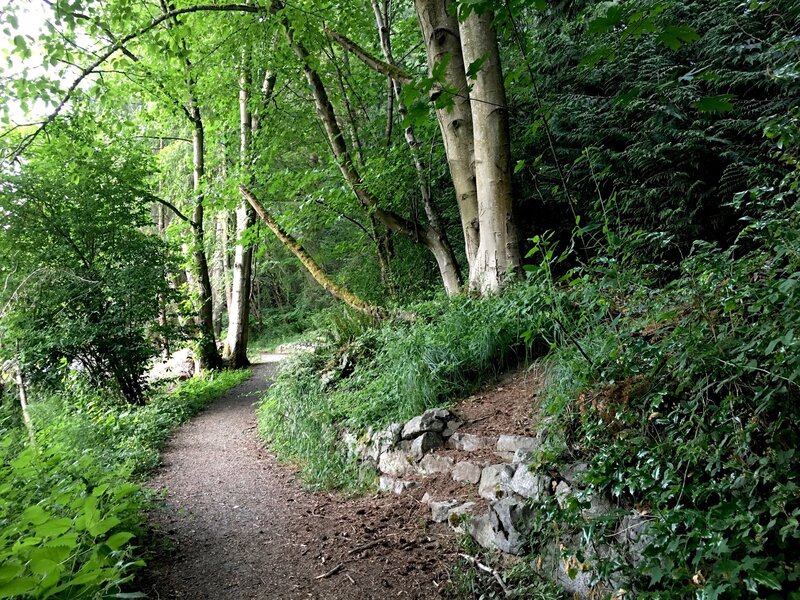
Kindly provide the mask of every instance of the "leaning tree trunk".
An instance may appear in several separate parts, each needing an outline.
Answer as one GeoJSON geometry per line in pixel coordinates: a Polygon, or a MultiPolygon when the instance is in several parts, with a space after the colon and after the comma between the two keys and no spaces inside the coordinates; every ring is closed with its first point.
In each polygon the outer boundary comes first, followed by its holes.
{"type": "Polygon", "coordinates": [[[429,225],[423,225],[408,220],[392,212],[380,208],[355,167],[324,84],[316,70],[312,68],[310,56],[304,46],[295,40],[289,24],[285,22],[286,34],[291,47],[300,60],[315,101],[316,110],[325,130],[332,151],[345,180],[362,205],[372,210],[377,218],[388,228],[409,237],[415,241],[424,245],[434,256],[437,262],[444,286],[448,294],[458,294],[460,287],[457,265],[451,248],[443,243],[429,225]]]}
{"type": "Polygon", "coordinates": [[[250,191],[245,186],[239,186],[240,192],[279,240],[299,259],[313,279],[329,293],[343,302],[362,313],[378,318],[386,318],[389,313],[385,309],[369,304],[331,279],[295,238],[283,230],[277,222],[250,191]]]}
{"type": "MultiPolygon", "coordinates": [[[[451,0],[415,0],[416,10],[422,31],[428,59],[429,71],[431,75],[438,64],[447,63],[444,75],[446,85],[459,91],[458,95],[452,97],[436,111],[460,214],[465,243],[466,256],[471,270],[479,247],[479,230],[478,201],[474,161],[473,118],[467,93],[468,88],[465,71],[465,60],[462,54],[458,21],[451,11],[454,4],[451,0]]],[[[439,88],[435,88],[436,93],[445,93],[439,88]]]]}
{"type": "Polygon", "coordinates": [[[480,60],[485,60],[474,81],[469,95],[472,112],[480,239],[477,255],[470,272],[470,288],[481,293],[493,292],[501,287],[510,271],[519,268],[520,258],[515,224],[512,212],[512,173],[508,110],[496,34],[493,24],[493,12],[489,9],[481,15],[474,11],[459,25],[464,64],[472,64],[480,60]]]}
{"type": "MultiPolygon", "coordinates": [[[[252,245],[242,240],[246,230],[255,224],[255,212],[247,202],[242,202],[236,210],[236,232],[237,240],[234,259],[232,292],[227,341],[225,346],[224,357],[233,367],[240,368],[248,365],[247,348],[248,343],[252,262],[252,245]]],[[[243,173],[248,172],[252,129],[253,123],[249,105],[249,92],[251,85],[249,70],[249,52],[245,50],[242,57],[239,98],[240,114],[240,166],[243,173]]]]}

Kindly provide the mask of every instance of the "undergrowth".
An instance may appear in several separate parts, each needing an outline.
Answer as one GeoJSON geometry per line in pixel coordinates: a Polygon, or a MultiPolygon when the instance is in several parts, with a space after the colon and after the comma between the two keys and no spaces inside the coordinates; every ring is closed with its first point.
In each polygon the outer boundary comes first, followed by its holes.
{"type": "Polygon", "coordinates": [[[260,411],[261,431],[283,455],[308,466],[305,474],[318,485],[339,486],[352,482],[356,467],[344,460],[338,436],[343,429],[360,430],[407,418],[429,407],[450,402],[519,360],[543,354],[549,381],[542,409],[545,445],[534,467],[551,474],[567,463],[587,462],[587,493],[564,504],[548,502],[536,512],[529,566],[548,545],[567,540],[600,582],[643,598],[800,598],[800,569],[795,556],[800,543],[800,512],[797,405],[800,388],[800,221],[792,192],[776,194],[761,191],[738,198],[750,215],[734,245],[724,249],[699,241],[679,265],[642,264],[638,258],[669,239],[655,234],[627,235],[624,243],[605,227],[601,233],[607,250],[588,262],[576,260],[590,230],[579,230],[575,246],[558,251],[547,237],[535,238],[527,280],[487,299],[457,298],[414,306],[416,321],[378,326],[353,316],[341,316],[327,343],[298,358],[271,389],[260,411]],[[612,542],[621,518],[635,508],[648,521],[645,551],[636,557],[597,551],[612,542]],[[606,517],[589,521],[581,513],[590,495],[608,497],[615,507],[606,517]]]}
{"type": "Polygon", "coordinates": [[[0,590],[0,597],[73,598],[115,597],[122,598],[147,597],[143,594],[122,591],[136,568],[143,565],[134,542],[142,530],[142,512],[149,498],[139,484],[144,474],[157,465],[160,450],[172,428],[190,418],[220,394],[248,377],[247,371],[228,371],[186,381],[172,390],[157,391],[144,407],[125,405],[102,397],[77,381],[61,394],[30,403],[36,434],[36,445],[29,443],[10,404],[4,408],[0,424],[0,590]]]}

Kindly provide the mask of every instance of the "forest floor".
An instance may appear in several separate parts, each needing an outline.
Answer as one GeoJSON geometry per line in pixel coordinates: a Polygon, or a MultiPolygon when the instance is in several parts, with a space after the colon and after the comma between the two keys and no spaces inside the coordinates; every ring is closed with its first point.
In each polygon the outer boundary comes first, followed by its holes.
{"type": "Polygon", "coordinates": [[[149,484],[165,494],[163,503],[149,517],[154,532],[147,568],[138,585],[151,598],[224,599],[305,599],[346,600],[388,598],[439,599],[457,554],[456,540],[446,527],[429,527],[429,508],[412,495],[348,498],[333,494],[308,492],[299,484],[292,469],[277,462],[257,436],[254,407],[268,387],[280,356],[265,355],[249,380],[225,394],[190,423],[177,430],[164,452],[162,465],[149,484]]]}

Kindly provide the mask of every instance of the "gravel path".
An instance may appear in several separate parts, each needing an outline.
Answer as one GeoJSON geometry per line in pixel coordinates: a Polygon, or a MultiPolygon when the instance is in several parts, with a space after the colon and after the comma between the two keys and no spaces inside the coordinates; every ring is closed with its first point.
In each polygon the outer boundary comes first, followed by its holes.
{"type": "Polygon", "coordinates": [[[154,553],[141,585],[151,598],[230,599],[303,599],[439,598],[456,550],[451,535],[440,528],[429,528],[427,511],[411,493],[400,497],[348,499],[303,491],[290,469],[277,463],[257,438],[253,404],[259,400],[276,368],[274,361],[254,366],[251,378],[222,397],[197,418],[177,431],[164,453],[162,467],[150,483],[153,488],[167,490],[165,504],[150,516],[155,533],[154,553]]]}

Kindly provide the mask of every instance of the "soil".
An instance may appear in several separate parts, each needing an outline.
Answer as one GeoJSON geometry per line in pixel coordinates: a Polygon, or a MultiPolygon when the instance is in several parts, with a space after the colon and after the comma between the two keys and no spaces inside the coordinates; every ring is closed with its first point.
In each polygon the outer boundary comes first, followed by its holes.
{"type": "Polygon", "coordinates": [[[456,539],[446,526],[431,524],[429,508],[418,500],[424,492],[356,498],[304,491],[291,468],[278,463],[257,437],[254,405],[265,391],[276,367],[274,362],[254,365],[252,378],[224,395],[202,414],[175,433],[163,455],[163,465],[150,484],[165,493],[163,505],[149,516],[155,533],[148,567],[140,587],[151,598],[220,599],[308,599],[342,600],[400,598],[424,599],[441,597],[457,553],[456,539]]]}

